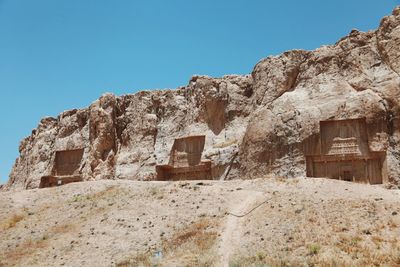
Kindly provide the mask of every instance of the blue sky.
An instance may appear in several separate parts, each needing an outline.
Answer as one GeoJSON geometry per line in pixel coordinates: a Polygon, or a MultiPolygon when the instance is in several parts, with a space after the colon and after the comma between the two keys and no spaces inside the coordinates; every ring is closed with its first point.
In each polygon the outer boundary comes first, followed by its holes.
{"type": "Polygon", "coordinates": [[[338,0],[332,1],[310,0],[281,0],[277,1],[255,0],[203,0],[199,1],[177,0],[121,0],[115,1],[107,0],[0,0],[0,92],[1,96],[0,115],[1,134],[0,143],[0,183],[5,182],[18,153],[19,141],[30,133],[43,116],[55,116],[65,110],[87,106],[105,92],[112,92],[118,95],[132,93],[142,89],[171,88],[185,85],[193,74],[204,74],[212,76],[250,73],[253,67],[261,58],[295,48],[311,50],[325,44],[332,44],[355,28],[365,31],[377,27],[381,18],[389,14],[395,6],[400,4],[400,0],[338,0]]]}

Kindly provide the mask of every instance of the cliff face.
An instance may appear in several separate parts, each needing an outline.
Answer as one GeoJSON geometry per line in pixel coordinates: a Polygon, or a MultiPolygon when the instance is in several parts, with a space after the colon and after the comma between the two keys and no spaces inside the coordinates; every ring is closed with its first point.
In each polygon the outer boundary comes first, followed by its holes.
{"type": "Polygon", "coordinates": [[[291,177],[305,174],[305,163],[304,152],[312,153],[321,120],[366,117],[371,151],[386,149],[389,181],[400,183],[400,131],[399,127],[400,101],[400,8],[396,8],[391,16],[385,17],[377,30],[365,33],[355,30],[332,46],[325,46],[314,51],[293,50],[276,57],[265,58],[256,65],[251,75],[216,78],[194,76],[187,86],[175,90],[149,91],[118,97],[111,94],[104,95],[87,109],[66,111],[55,118],[44,118],[30,136],[22,141],[19,148],[20,156],[16,161],[5,189],[37,188],[41,177],[51,172],[55,151],[84,148],[82,171],[84,180],[118,179],[151,180],[155,178],[155,165],[166,163],[174,138],[192,134],[206,134],[204,157],[213,161],[213,175],[215,179],[251,178],[260,175],[270,174],[291,177]]]}
{"type": "MultiPolygon", "coordinates": [[[[248,119],[251,112],[252,78],[248,76],[227,76],[221,79],[213,79],[206,77],[193,77],[188,86],[174,90],[140,92],[136,94],[117,97],[111,94],[104,95],[87,109],[67,111],[54,118],[44,118],[30,136],[21,142],[20,154],[11,173],[7,188],[38,188],[41,176],[50,174],[53,164],[55,151],[84,148],[82,172],[84,180],[115,179],[128,179],[151,180],[156,178],[155,165],[168,163],[169,153],[175,138],[183,135],[206,134],[206,147],[204,156],[213,160],[216,166],[213,170],[215,177],[220,177],[239,150],[239,145],[245,133],[248,119]]],[[[237,169],[236,165],[228,174],[234,179],[237,169]]]]}
{"type": "Polygon", "coordinates": [[[371,152],[383,148],[387,149],[387,158],[389,179],[398,181],[400,172],[399,157],[399,136],[400,52],[400,8],[393,10],[393,15],[383,19],[377,31],[364,33],[355,30],[332,46],[323,47],[311,52],[299,51],[291,51],[279,56],[265,59],[256,65],[252,75],[254,80],[255,102],[259,105],[251,116],[241,148],[241,169],[244,173],[255,175],[261,172],[272,172],[278,175],[291,176],[304,174],[304,151],[310,150],[318,132],[320,120],[366,117],[368,128],[368,136],[372,143],[371,152]]]}

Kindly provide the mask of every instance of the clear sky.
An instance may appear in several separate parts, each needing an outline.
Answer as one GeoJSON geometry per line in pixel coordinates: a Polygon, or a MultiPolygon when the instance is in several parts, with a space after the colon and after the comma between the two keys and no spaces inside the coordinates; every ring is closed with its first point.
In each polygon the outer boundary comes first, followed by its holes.
{"type": "Polygon", "coordinates": [[[311,50],[325,44],[332,44],[355,28],[364,31],[378,27],[381,17],[390,14],[395,6],[400,4],[400,0],[337,0],[333,1],[303,0],[145,0],[0,0],[0,92],[1,96],[0,115],[1,134],[0,143],[0,183],[5,182],[18,153],[19,141],[30,133],[43,116],[55,116],[64,110],[87,106],[105,92],[112,92],[118,95],[132,93],[142,89],[171,88],[186,85],[193,73],[214,76],[251,73],[253,67],[261,58],[295,48],[311,50]]]}

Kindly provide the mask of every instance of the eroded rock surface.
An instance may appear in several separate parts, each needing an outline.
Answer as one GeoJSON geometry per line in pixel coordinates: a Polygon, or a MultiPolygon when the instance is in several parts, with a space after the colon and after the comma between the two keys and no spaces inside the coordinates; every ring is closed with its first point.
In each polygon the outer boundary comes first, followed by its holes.
{"type": "Polygon", "coordinates": [[[377,149],[386,148],[389,181],[398,183],[400,179],[400,134],[399,130],[400,98],[400,8],[396,8],[390,16],[384,18],[376,31],[362,32],[355,30],[334,45],[322,47],[314,51],[295,50],[261,60],[250,75],[213,78],[195,75],[186,86],[174,90],[148,91],[118,97],[111,94],[104,95],[87,109],[67,111],[54,118],[44,118],[31,135],[22,141],[20,147],[20,156],[16,161],[5,189],[38,188],[41,176],[48,174],[52,166],[52,159],[55,151],[81,148],[85,149],[81,168],[84,180],[115,179],[152,180],[156,178],[155,165],[167,163],[169,152],[175,138],[193,134],[206,134],[204,157],[213,161],[213,179],[251,178],[260,175],[270,174],[291,177],[305,174],[305,152],[311,153],[317,140],[320,120],[366,117],[368,126],[368,137],[377,149]]]}

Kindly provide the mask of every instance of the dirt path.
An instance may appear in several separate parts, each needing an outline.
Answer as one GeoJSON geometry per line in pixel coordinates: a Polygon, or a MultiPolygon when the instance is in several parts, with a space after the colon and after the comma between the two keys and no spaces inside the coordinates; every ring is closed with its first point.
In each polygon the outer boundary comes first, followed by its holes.
{"type": "MultiPolygon", "coordinates": [[[[220,260],[220,266],[225,267],[229,267],[229,261],[234,249],[238,247],[237,245],[240,241],[240,236],[243,231],[241,222],[247,217],[239,217],[228,214],[225,226],[221,234],[219,250],[220,260]]],[[[261,192],[253,191],[242,191],[238,197],[240,199],[239,203],[232,207],[232,209],[228,212],[238,215],[242,215],[244,214],[253,208],[263,200],[261,192]]]]}

